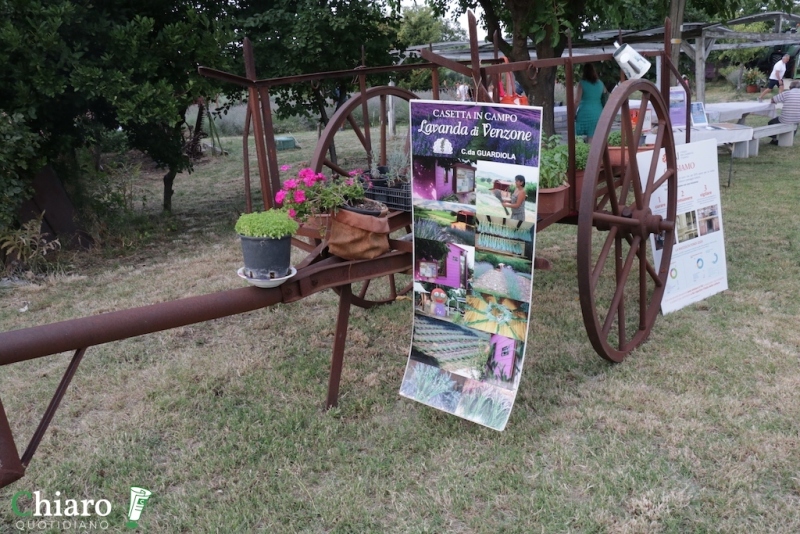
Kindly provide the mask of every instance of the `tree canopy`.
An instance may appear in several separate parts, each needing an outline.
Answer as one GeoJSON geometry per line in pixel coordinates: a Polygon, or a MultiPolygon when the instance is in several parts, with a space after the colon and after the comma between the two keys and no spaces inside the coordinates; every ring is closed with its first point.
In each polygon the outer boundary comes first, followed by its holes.
{"type": "MultiPolygon", "coordinates": [[[[390,65],[398,59],[401,46],[398,39],[400,16],[396,11],[385,11],[383,2],[374,0],[241,0],[236,25],[253,43],[258,78],[272,78],[299,74],[354,69],[363,63],[369,66],[390,65]]],[[[324,124],[329,120],[324,106],[328,98],[342,103],[353,87],[349,78],[310,84],[296,84],[276,87],[273,92],[279,116],[316,114],[324,124]]],[[[377,83],[388,83],[388,77],[377,83]]]]}
{"type": "Polygon", "coordinates": [[[466,30],[456,24],[442,17],[437,17],[432,8],[428,6],[413,6],[402,9],[402,24],[398,33],[398,40],[405,46],[423,45],[432,43],[467,40],[466,30]]]}
{"type": "MultiPolygon", "coordinates": [[[[199,97],[212,95],[220,91],[216,83],[197,74],[198,63],[226,67],[220,53],[233,38],[223,25],[226,3],[207,0],[188,3],[179,0],[159,1],[110,0],[96,5],[86,0],[5,0],[0,7],[0,99],[0,115],[10,121],[2,128],[13,128],[17,137],[32,137],[38,147],[34,154],[0,155],[0,169],[6,186],[26,190],[24,176],[36,171],[33,160],[40,157],[53,164],[69,159],[74,149],[91,142],[96,124],[108,129],[123,128],[132,143],[174,174],[191,166],[181,149],[184,114],[187,106],[199,97]]],[[[2,198],[0,223],[9,224],[16,206],[15,200],[2,198]]]]}

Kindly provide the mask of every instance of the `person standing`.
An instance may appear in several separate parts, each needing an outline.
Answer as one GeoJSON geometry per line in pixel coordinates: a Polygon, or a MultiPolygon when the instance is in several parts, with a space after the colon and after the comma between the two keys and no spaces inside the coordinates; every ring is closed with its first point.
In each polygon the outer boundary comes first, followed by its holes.
{"type": "Polygon", "coordinates": [[[791,57],[787,54],[784,54],[780,60],[776,62],[771,71],[767,86],[758,97],[759,102],[769,93],[770,93],[775,86],[778,86],[779,90],[779,94],[783,92],[783,80],[786,70],[786,65],[791,57]]]}
{"type": "Polygon", "coordinates": [[[587,136],[587,142],[591,142],[598,121],[603,108],[602,97],[606,90],[604,84],[600,81],[594,66],[590,63],[584,63],[582,78],[579,82],[576,94],[575,103],[578,107],[576,115],[576,135],[583,135],[587,136]]]}
{"type": "MultiPolygon", "coordinates": [[[[779,123],[800,125],[800,80],[792,80],[789,90],[780,93],[771,99],[771,103],[784,103],[780,115],[770,120],[767,124],[775,124],[779,123]]],[[[778,145],[777,136],[772,136],[771,144],[778,145]]]]}
{"type": "Polygon", "coordinates": [[[495,189],[495,194],[501,201],[503,207],[511,210],[509,218],[522,221],[525,221],[525,206],[526,194],[525,185],[526,181],[524,176],[520,175],[515,175],[515,188],[513,193],[509,196],[507,192],[501,192],[495,189]]]}
{"type": "Polygon", "coordinates": [[[466,84],[462,82],[458,84],[457,93],[457,97],[458,101],[462,101],[462,102],[467,100],[467,88],[466,84]]]}

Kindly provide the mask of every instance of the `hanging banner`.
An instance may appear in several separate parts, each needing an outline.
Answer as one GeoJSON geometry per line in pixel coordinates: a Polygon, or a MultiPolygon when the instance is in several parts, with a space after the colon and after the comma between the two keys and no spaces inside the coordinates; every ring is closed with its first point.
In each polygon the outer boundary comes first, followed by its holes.
{"type": "MultiPolygon", "coordinates": [[[[676,146],[678,189],[678,196],[675,237],[676,241],[673,249],[669,275],[661,307],[662,313],[669,313],[728,289],[726,261],[717,157],[707,157],[710,153],[716,155],[717,146],[715,138],[676,146]]],[[[652,195],[650,207],[654,214],[666,215],[666,184],[652,195]]],[[[651,152],[640,152],[637,156],[639,169],[649,169],[651,152]]],[[[660,251],[664,244],[651,236],[656,265],[660,264],[660,251]]],[[[662,149],[656,175],[666,171],[666,159],[662,149]]]]}
{"type": "Polygon", "coordinates": [[[521,376],[529,321],[535,239],[536,205],[542,110],[538,107],[419,100],[410,102],[413,226],[414,242],[414,323],[410,355],[400,391],[401,395],[496,430],[504,430],[512,409],[521,376]]]}

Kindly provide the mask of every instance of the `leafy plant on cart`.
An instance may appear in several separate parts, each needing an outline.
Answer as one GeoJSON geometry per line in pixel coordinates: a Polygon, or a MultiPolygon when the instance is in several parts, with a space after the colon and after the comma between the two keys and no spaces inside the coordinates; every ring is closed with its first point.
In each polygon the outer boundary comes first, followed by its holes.
{"type": "Polygon", "coordinates": [[[621,131],[617,130],[609,133],[607,140],[607,146],[613,146],[617,147],[621,146],[622,142],[622,136],[621,131]]]}
{"type": "Polygon", "coordinates": [[[575,166],[576,170],[585,170],[587,165],[590,149],[590,144],[586,143],[581,140],[577,140],[575,144],[575,166]]]}
{"type": "Polygon", "coordinates": [[[283,209],[272,209],[261,212],[257,212],[242,214],[237,221],[235,227],[235,231],[239,234],[248,237],[263,237],[277,239],[286,236],[290,236],[295,234],[299,228],[299,223],[290,216],[287,210],[283,209]]]}
{"type": "Polygon", "coordinates": [[[543,189],[550,189],[558,187],[565,183],[568,164],[568,148],[565,144],[561,143],[561,136],[557,135],[542,137],[541,151],[539,165],[539,187],[543,189]]]}
{"type": "MultiPolygon", "coordinates": [[[[540,157],[539,178],[539,188],[550,189],[558,187],[566,182],[569,162],[569,149],[567,144],[561,142],[561,135],[553,135],[542,139],[542,148],[540,157]]],[[[581,141],[575,141],[575,170],[582,170],[586,168],[590,149],[590,145],[581,141]]]]}
{"type": "Polygon", "coordinates": [[[409,181],[409,174],[410,160],[409,155],[404,149],[397,149],[399,150],[394,150],[387,155],[387,161],[389,184],[391,186],[398,186],[409,181]]]}

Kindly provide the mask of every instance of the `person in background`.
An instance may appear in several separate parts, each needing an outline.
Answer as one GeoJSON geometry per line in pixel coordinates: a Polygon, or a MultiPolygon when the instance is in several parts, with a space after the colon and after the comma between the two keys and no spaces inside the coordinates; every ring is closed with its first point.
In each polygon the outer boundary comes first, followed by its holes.
{"type": "Polygon", "coordinates": [[[603,107],[602,96],[606,91],[604,84],[600,81],[594,66],[590,63],[584,63],[582,78],[578,85],[575,99],[575,103],[578,107],[576,115],[576,135],[583,135],[587,136],[587,142],[591,142],[598,121],[603,107]]]}
{"type": "Polygon", "coordinates": [[[458,84],[457,89],[457,97],[458,101],[466,101],[467,99],[467,85],[462,82],[458,84]]]}
{"type": "Polygon", "coordinates": [[[779,94],[783,92],[783,80],[786,70],[786,65],[791,57],[787,54],[784,54],[780,60],[776,62],[771,71],[767,86],[758,97],[758,101],[761,102],[764,97],[771,92],[773,87],[778,86],[779,90],[779,94]]]}
{"type": "MultiPolygon", "coordinates": [[[[779,123],[792,124],[796,125],[800,123],[800,80],[793,80],[790,85],[789,90],[780,93],[771,99],[771,103],[784,103],[780,115],[770,120],[767,124],[775,124],[779,123]]],[[[776,145],[778,144],[777,136],[772,136],[771,144],[776,145]]]]}

